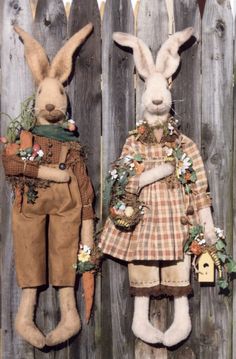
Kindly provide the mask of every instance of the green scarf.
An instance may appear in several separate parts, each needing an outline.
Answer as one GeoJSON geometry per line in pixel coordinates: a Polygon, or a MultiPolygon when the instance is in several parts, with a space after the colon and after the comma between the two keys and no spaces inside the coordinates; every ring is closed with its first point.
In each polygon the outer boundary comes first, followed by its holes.
{"type": "Polygon", "coordinates": [[[58,125],[37,125],[30,131],[35,135],[44,137],[49,138],[63,142],[79,142],[79,134],[77,131],[71,132],[70,131],[65,129],[58,125]]]}

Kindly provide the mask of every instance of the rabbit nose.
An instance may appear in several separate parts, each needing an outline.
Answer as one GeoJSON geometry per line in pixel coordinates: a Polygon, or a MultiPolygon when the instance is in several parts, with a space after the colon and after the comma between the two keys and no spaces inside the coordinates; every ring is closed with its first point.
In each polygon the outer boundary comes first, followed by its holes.
{"type": "Polygon", "coordinates": [[[52,111],[56,108],[55,107],[53,104],[47,104],[45,107],[47,111],[51,112],[52,111]]]}
{"type": "Polygon", "coordinates": [[[155,105],[159,105],[163,103],[163,100],[154,100],[151,102],[155,105]]]}

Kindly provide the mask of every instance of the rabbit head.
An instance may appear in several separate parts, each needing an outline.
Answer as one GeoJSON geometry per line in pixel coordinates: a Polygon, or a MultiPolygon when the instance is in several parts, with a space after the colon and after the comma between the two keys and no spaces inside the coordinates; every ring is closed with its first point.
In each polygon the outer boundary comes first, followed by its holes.
{"type": "Polygon", "coordinates": [[[58,52],[50,64],[43,48],[37,41],[21,28],[15,25],[14,30],[17,32],[24,43],[25,55],[27,61],[38,87],[36,92],[35,105],[35,114],[38,124],[49,124],[56,123],[65,118],[68,102],[66,92],[63,85],[70,75],[72,68],[72,57],[75,51],[85,40],[94,28],[90,22],[78,32],[72,36],[58,52]]]}
{"type": "Polygon", "coordinates": [[[191,37],[193,33],[193,28],[189,27],[170,36],[169,39],[164,42],[159,51],[156,58],[156,62],[155,64],[150,50],[146,44],[140,39],[130,34],[118,32],[114,33],[113,36],[114,41],[123,46],[129,47],[133,49],[134,61],[138,72],[145,82],[145,90],[142,97],[142,104],[143,118],[152,126],[162,125],[168,118],[172,102],[172,98],[168,81],[178,68],[180,62],[179,47],[191,37]]]}

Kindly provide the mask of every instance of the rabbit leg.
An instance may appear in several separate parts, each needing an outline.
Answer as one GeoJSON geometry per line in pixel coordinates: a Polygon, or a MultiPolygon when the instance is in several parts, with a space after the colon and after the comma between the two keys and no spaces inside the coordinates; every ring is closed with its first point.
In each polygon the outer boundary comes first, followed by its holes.
{"type": "Polygon", "coordinates": [[[15,328],[18,334],[25,340],[35,347],[39,348],[43,348],[45,345],[45,338],[43,334],[39,330],[36,326],[33,321],[36,302],[37,288],[26,288],[22,290],[21,301],[15,321],[15,328]]]}
{"type": "Polygon", "coordinates": [[[73,287],[64,287],[59,289],[59,297],[61,316],[61,320],[57,326],[54,330],[47,334],[46,339],[46,345],[53,346],[64,342],[79,332],[81,328],[81,323],[79,315],[76,306],[75,295],[73,287]]]}
{"type": "Polygon", "coordinates": [[[189,313],[189,302],[187,296],[181,296],[183,297],[175,298],[174,301],[174,320],[171,326],[170,327],[164,334],[163,344],[166,346],[170,347],[175,345],[182,341],[188,337],[191,331],[191,321],[189,313]]]}
{"type": "Polygon", "coordinates": [[[132,325],[132,330],[135,336],[148,343],[152,344],[161,343],[163,338],[163,333],[159,330],[152,326],[152,325],[149,320],[149,306],[150,298],[148,297],[135,297],[134,302],[134,313],[132,325]]]}

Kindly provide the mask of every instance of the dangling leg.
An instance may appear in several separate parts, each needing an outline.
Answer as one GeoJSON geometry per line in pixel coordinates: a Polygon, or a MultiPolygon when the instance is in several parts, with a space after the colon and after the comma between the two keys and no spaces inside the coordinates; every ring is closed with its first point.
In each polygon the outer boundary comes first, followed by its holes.
{"type": "Polygon", "coordinates": [[[18,334],[24,339],[32,345],[38,348],[43,348],[45,345],[45,338],[43,334],[39,330],[36,326],[33,321],[36,302],[37,288],[26,288],[22,289],[22,293],[20,305],[16,316],[15,323],[15,328],[18,334]]]}
{"type": "Polygon", "coordinates": [[[132,263],[129,263],[128,268],[131,293],[135,296],[134,303],[134,314],[133,318],[132,329],[136,337],[140,338],[144,341],[152,344],[157,343],[162,343],[163,333],[152,325],[149,320],[149,311],[150,295],[154,294],[155,290],[159,289],[160,280],[159,275],[160,277],[158,262],[156,266],[146,265],[146,261],[144,265],[132,263]]]}
{"type": "Polygon", "coordinates": [[[189,302],[187,296],[181,296],[183,297],[175,298],[174,301],[174,320],[171,326],[164,334],[163,344],[166,346],[170,347],[175,345],[184,340],[188,337],[191,331],[191,321],[189,313],[189,302]]]}
{"type": "Polygon", "coordinates": [[[163,338],[163,333],[159,330],[152,326],[152,325],[149,320],[149,306],[150,298],[148,297],[135,297],[134,302],[134,312],[132,326],[132,330],[135,336],[150,344],[161,343],[163,338]]]}
{"type": "Polygon", "coordinates": [[[174,319],[172,324],[168,330],[164,334],[163,344],[170,347],[177,344],[187,338],[191,331],[191,321],[189,313],[189,309],[188,294],[192,291],[189,280],[190,275],[191,259],[190,255],[185,255],[183,260],[163,265],[161,270],[161,274],[162,280],[161,279],[162,290],[165,294],[174,296],[174,319]]]}
{"type": "Polygon", "coordinates": [[[70,287],[59,288],[59,300],[60,304],[61,318],[59,323],[55,329],[49,333],[46,337],[46,344],[49,346],[53,346],[64,342],[79,332],[81,328],[81,324],[79,315],[76,306],[74,288],[70,287]]]}

